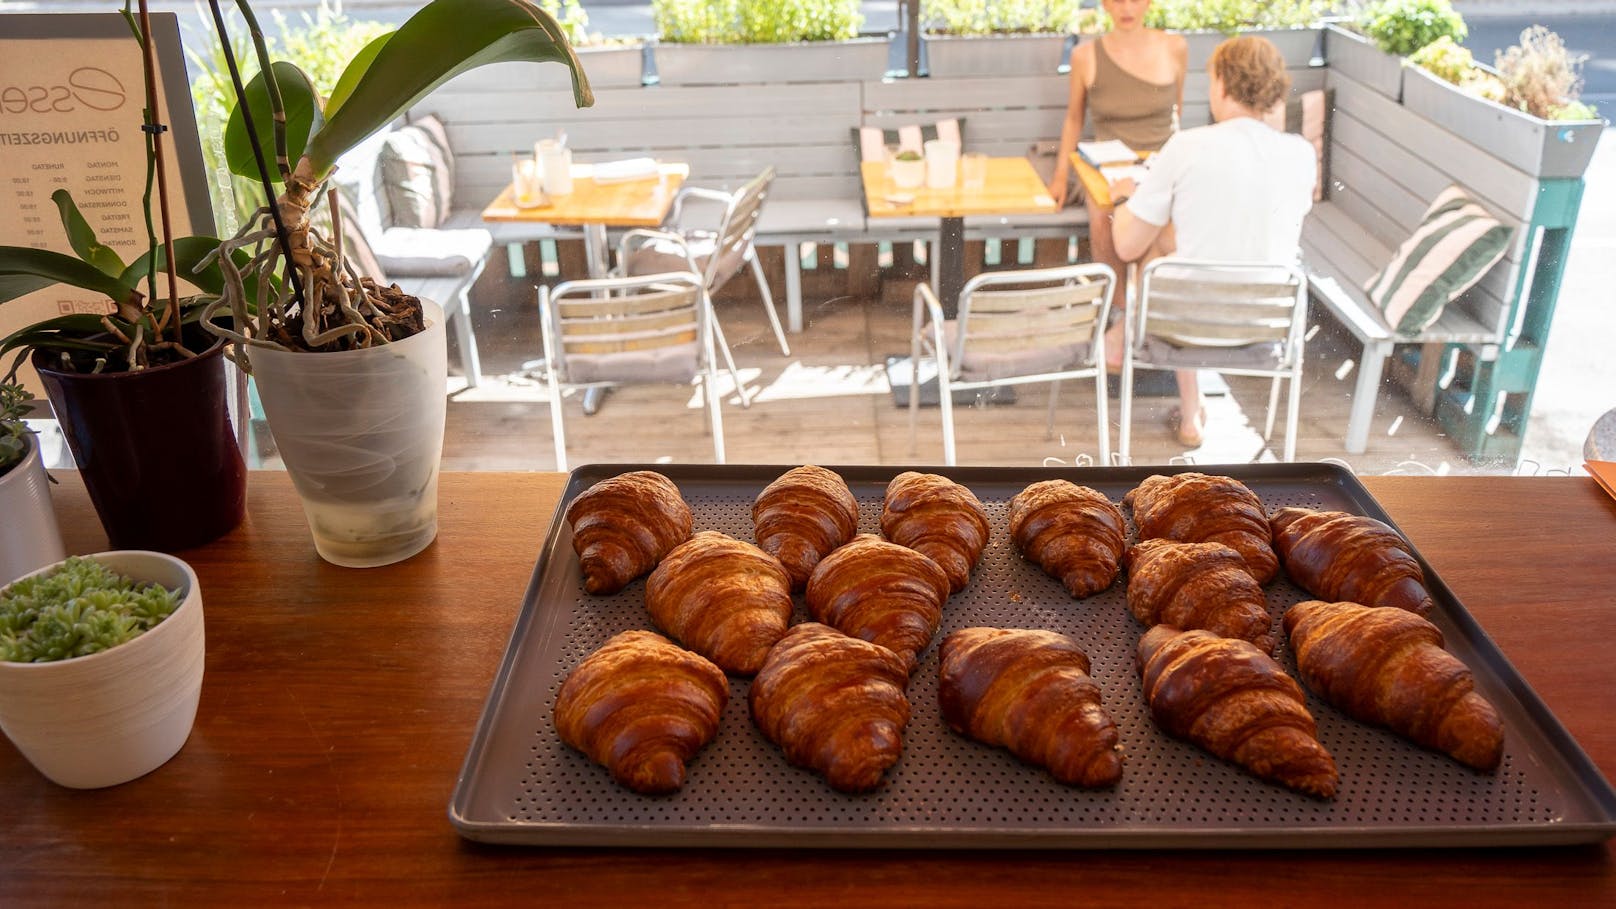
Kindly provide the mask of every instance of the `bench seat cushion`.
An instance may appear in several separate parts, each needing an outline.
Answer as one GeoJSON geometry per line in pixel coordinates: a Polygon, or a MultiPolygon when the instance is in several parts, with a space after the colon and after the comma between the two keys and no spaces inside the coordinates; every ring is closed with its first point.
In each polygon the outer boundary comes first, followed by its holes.
{"type": "Polygon", "coordinates": [[[456,230],[396,227],[387,229],[372,245],[377,258],[389,276],[457,276],[470,274],[486,257],[492,244],[492,237],[488,231],[480,229],[466,229],[456,230]]]}
{"type": "Polygon", "coordinates": [[[567,382],[580,384],[602,382],[633,383],[681,383],[691,381],[699,370],[699,346],[695,341],[686,344],[603,354],[568,353],[565,357],[567,382]]]}
{"type": "MultiPolygon", "coordinates": [[[[1080,369],[1091,365],[1088,343],[1077,343],[1033,348],[1023,351],[993,351],[973,350],[968,337],[960,363],[956,364],[961,380],[969,382],[993,381],[1009,378],[1080,369]]],[[[952,351],[958,340],[958,320],[950,319],[943,323],[945,345],[952,351]]]]}
{"type": "Polygon", "coordinates": [[[455,209],[442,227],[450,229],[475,229],[487,231],[491,235],[493,243],[502,244],[561,238],[575,238],[582,235],[581,228],[569,226],[557,226],[539,222],[505,222],[483,221],[480,209],[455,209]]]}

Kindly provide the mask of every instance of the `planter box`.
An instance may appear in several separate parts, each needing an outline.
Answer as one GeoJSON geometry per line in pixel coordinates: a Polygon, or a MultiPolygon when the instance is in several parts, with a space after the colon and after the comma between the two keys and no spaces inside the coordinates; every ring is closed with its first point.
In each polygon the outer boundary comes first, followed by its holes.
{"type": "Polygon", "coordinates": [[[935,78],[998,76],[1057,75],[1062,52],[1067,36],[1059,34],[1049,35],[1016,34],[980,36],[938,35],[925,37],[930,76],[935,78]]]}
{"type": "MultiPolygon", "coordinates": [[[[1295,69],[1312,67],[1319,44],[1320,28],[1302,28],[1298,29],[1258,29],[1239,32],[1241,36],[1261,36],[1273,42],[1283,55],[1288,68],[1295,69]]],[[[1231,36],[1219,31],[1182,32],[1188,46],[1188,70],[1192,73],[1205,70],[1213,49],[1231,36]]]]}
{"type": "Polygon", "coordinates": [[[1401,101],[1404,93],[1404,59],[1385,52],[1363,36],[1332,24],[1325,30],[1325,56],[1330,69],[1365,85],[1378,93],[1395,101],[1401,101]]]}
{"type": "MultiPolygon", "coordinates": [[[[642,83],[647,46],[637,43],[632,45],[577,48],[576,53],[593,89],[610,88],[639,87],[642,83]]],[[[560,71],[556,81],[569,88],[570,84],[565,68],[549,64],[538,64],[547,69],[555,69],[560,71]]]]}
{"type": "Polygon", "coordinates": [[[1526,173],[1541,178],[1580,178],[1588,167],[1605,121],[1547,121],[1468,93],[1416,66],[1407,67],[1403,82],[1404,106],[1526,173]]]}
{"type": "Polygon", "coordinates": [[[887,70],[889,41],[884,38],[867,38],[844,41],[784,44],[726,45],[660,44],[653,47],[655,72],[662,85],[707,85],[764,83],[841,82],[882,79],[887,70]]]}

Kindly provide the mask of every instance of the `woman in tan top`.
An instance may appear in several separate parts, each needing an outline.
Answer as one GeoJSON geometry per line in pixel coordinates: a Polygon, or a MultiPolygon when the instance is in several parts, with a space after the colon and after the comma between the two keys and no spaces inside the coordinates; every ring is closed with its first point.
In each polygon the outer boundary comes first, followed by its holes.
{"type": "MultiPolygon", "coordinates": [[[[1079,45],[1071,54],[1069,102],[1050,192],[1056,200],[1065,200],[1071,175],[1070,157],[1083,133],[1085,113],[1090,116],[1096,140],[1119,139],[1138,152],[1157,151],[1175,130],[1177,110],[1181,107],[1187,63],[1187,45],[1182,36],[1144,27],[1144,19],[1152,0],[1102,0],[1102,7],[1111,19],[1112,29],[1098,39],[1079,45]]],[[[1112,241],[1111,208],[1084,196],[1089,215],[1089,233],[1093,260],[1110,265],[1121,279],[1125,277],[1124,263],[1117,257],[1112,241]]],[[[1119,317],[1107,335],[1107,361],[1113,371],[1120,366],[1122,354],[1122,323],[1119,317]]],[[[1119,279],[1112,305],[1120,311],[1125,298],[1124,281],[1119,279]]]]}

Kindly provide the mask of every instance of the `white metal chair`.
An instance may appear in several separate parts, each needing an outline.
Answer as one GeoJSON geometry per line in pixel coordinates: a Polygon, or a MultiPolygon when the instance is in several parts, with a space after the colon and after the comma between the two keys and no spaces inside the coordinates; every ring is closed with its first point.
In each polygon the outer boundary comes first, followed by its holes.
{"type": "Polygon", "coordinates": [[[952,408],[952,392],[1042,382],[1051,382],[1048,431],[1052,437],[1059,381],[1068,378],[1094,378],[1097,401],[1097,430],[1101,464],[1110,461],[1104,342],[1104,332],[1116,276],[1108,266],[1098,263],[979,274],[966,283],[961,293],[957,319],[946,320],[933,290],[922,282],[915,290],[911,349],[910,420],[911,448],[916,442],[919,400],[919,366],[922,355],[936,358],[945,462],[954,466],[956,458],[952,408]]]}
{"type": "Polygon", "coordinates": [[[1284,461],[1294,461],[1308,294],[1306,274],[1296,263],[1229,263],[1167,257],[1150,262],[1142,271],[1137,300],[1126,323],[1121,389],[1120,459],[1130,464],[1133,370],[1138,367],[1158,369],[1208,369],[1225,374],[1273,377],[1264,438],[1272,437],[1281,380],[1290,379],[1284,461]]]}
{"type": "MultiPolygon", "coordinates": [[[[688,269],[702,276],[708,298],[744,268],[749,267],[760,291],[763,307],[783,356],[790,356],[790,349],[753,242],[762,208],[775,175],[774,167],[769,167],[733,193],[691,186],[680,187],[670,211],[666,226],[661,229],[634,229],[625,232],[619,241],[618,270],[629,276],[688,269]],[[694,199],[722,205],[722,214],[715,228],[686,227],[682,225],[687,202],[694,199]]],[[[746,407],[751,402],[742,387],[721,328],[717,327],[719,347],[746,407]]]]}
{"type": "Polygon", "coordinates": [[[715,382],[715,325],[700,276],[688,271],[645,276],[579,280],[538,288],[545,372],[550,399],[558,470],[568,470],[562,400],[565,391],[617,385],[688,383],[699,376],[707,427],[713,438],[716,463],[726,462],[719,394],[715,382]]]}

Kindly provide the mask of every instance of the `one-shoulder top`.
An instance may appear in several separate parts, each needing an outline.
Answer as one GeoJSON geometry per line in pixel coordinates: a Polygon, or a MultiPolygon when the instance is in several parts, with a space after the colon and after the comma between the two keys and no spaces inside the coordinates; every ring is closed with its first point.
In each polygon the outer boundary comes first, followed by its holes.
{"type": "Polygon", "coordinates": [[[1153,83],[1128,73],[1110,58],[1101,40],[1095,40],[1096,77],[1088,92],[1088,107],[1096,138],[1100,140],[1118,139],[1137,151],[1158,151],[1173,133],[1175,126],[1175,110],[1180,94],[1180,79],[1163,85],[1153,83]]]}

